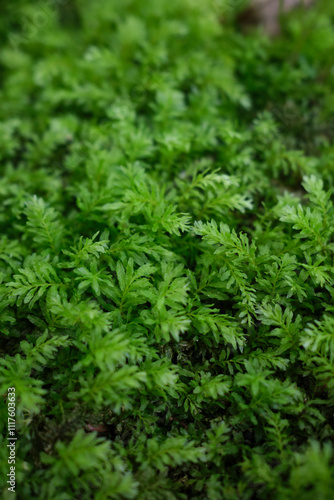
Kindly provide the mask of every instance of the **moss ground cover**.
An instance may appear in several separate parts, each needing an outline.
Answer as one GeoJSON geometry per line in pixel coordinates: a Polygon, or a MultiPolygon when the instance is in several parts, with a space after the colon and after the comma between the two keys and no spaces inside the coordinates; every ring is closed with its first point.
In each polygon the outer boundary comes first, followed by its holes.
{"type": "Polygon", "coordinates": [[[18,1],[1,3],[0,90],[0,255],[1,299],[0,303],[1,485],[3,498],[64,500],[113,499],[168,500],[332,499],[334,488],[333,414],[334,392],[334,211],[333,204],[334,170],[334,66],[334,6],[324,1],[306,13],[291,13],[283,22],[282,35],[271,41],[259,31],[241,31],[236,19],[243,2],[201,0],[81,0],[18,1]],[[8,437],[9,388],[15,388],[15,493],[8,491],[9,456],[8,437]]]}

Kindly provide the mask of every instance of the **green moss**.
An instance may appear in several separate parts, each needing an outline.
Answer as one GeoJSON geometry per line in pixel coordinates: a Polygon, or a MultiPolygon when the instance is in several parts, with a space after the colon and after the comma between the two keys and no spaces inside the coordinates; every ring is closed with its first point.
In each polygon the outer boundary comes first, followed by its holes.
{"type": "Polygon", "coordinates": [[[334,328],[334,280],[333,135],[333,96],[334,8],[321,2],[315,10],[285,18],[281,37],[271,41],[258,31],[241,34],[231,2],[163,0],[28,1],[1,4],[0,95],[0,190],[1,358],[0,365],[3,498],[11,498],[5,478],[9,471],[7,441],[8,387],[16,388],[16,494],[18,499],[210,499],[332,499],[333,479],[334,328]]]}

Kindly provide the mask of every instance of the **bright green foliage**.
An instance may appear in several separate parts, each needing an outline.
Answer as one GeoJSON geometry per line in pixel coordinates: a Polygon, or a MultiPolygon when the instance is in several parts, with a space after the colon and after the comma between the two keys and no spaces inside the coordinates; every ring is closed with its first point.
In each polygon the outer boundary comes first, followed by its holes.
{"type": "Polygon", "coordinates": [[[206,500],[332,500],[334,488],[333,416],[334,394],[334,311],[333,100],[334,7],[321,0],[313,10],[292,14],[283,22],[283,35],[271,41],[259,32],[242,32],[236,14],[247,2],[227,0],[45,0],[1,2],[0,91],[0,291],[1,475],[2,498],[15,498],[7,489],[8,459],[7,443],[8,387],[15,387],[17,436],[16,459],[16,499],[67,500],[73,499],[206,500]]]}

